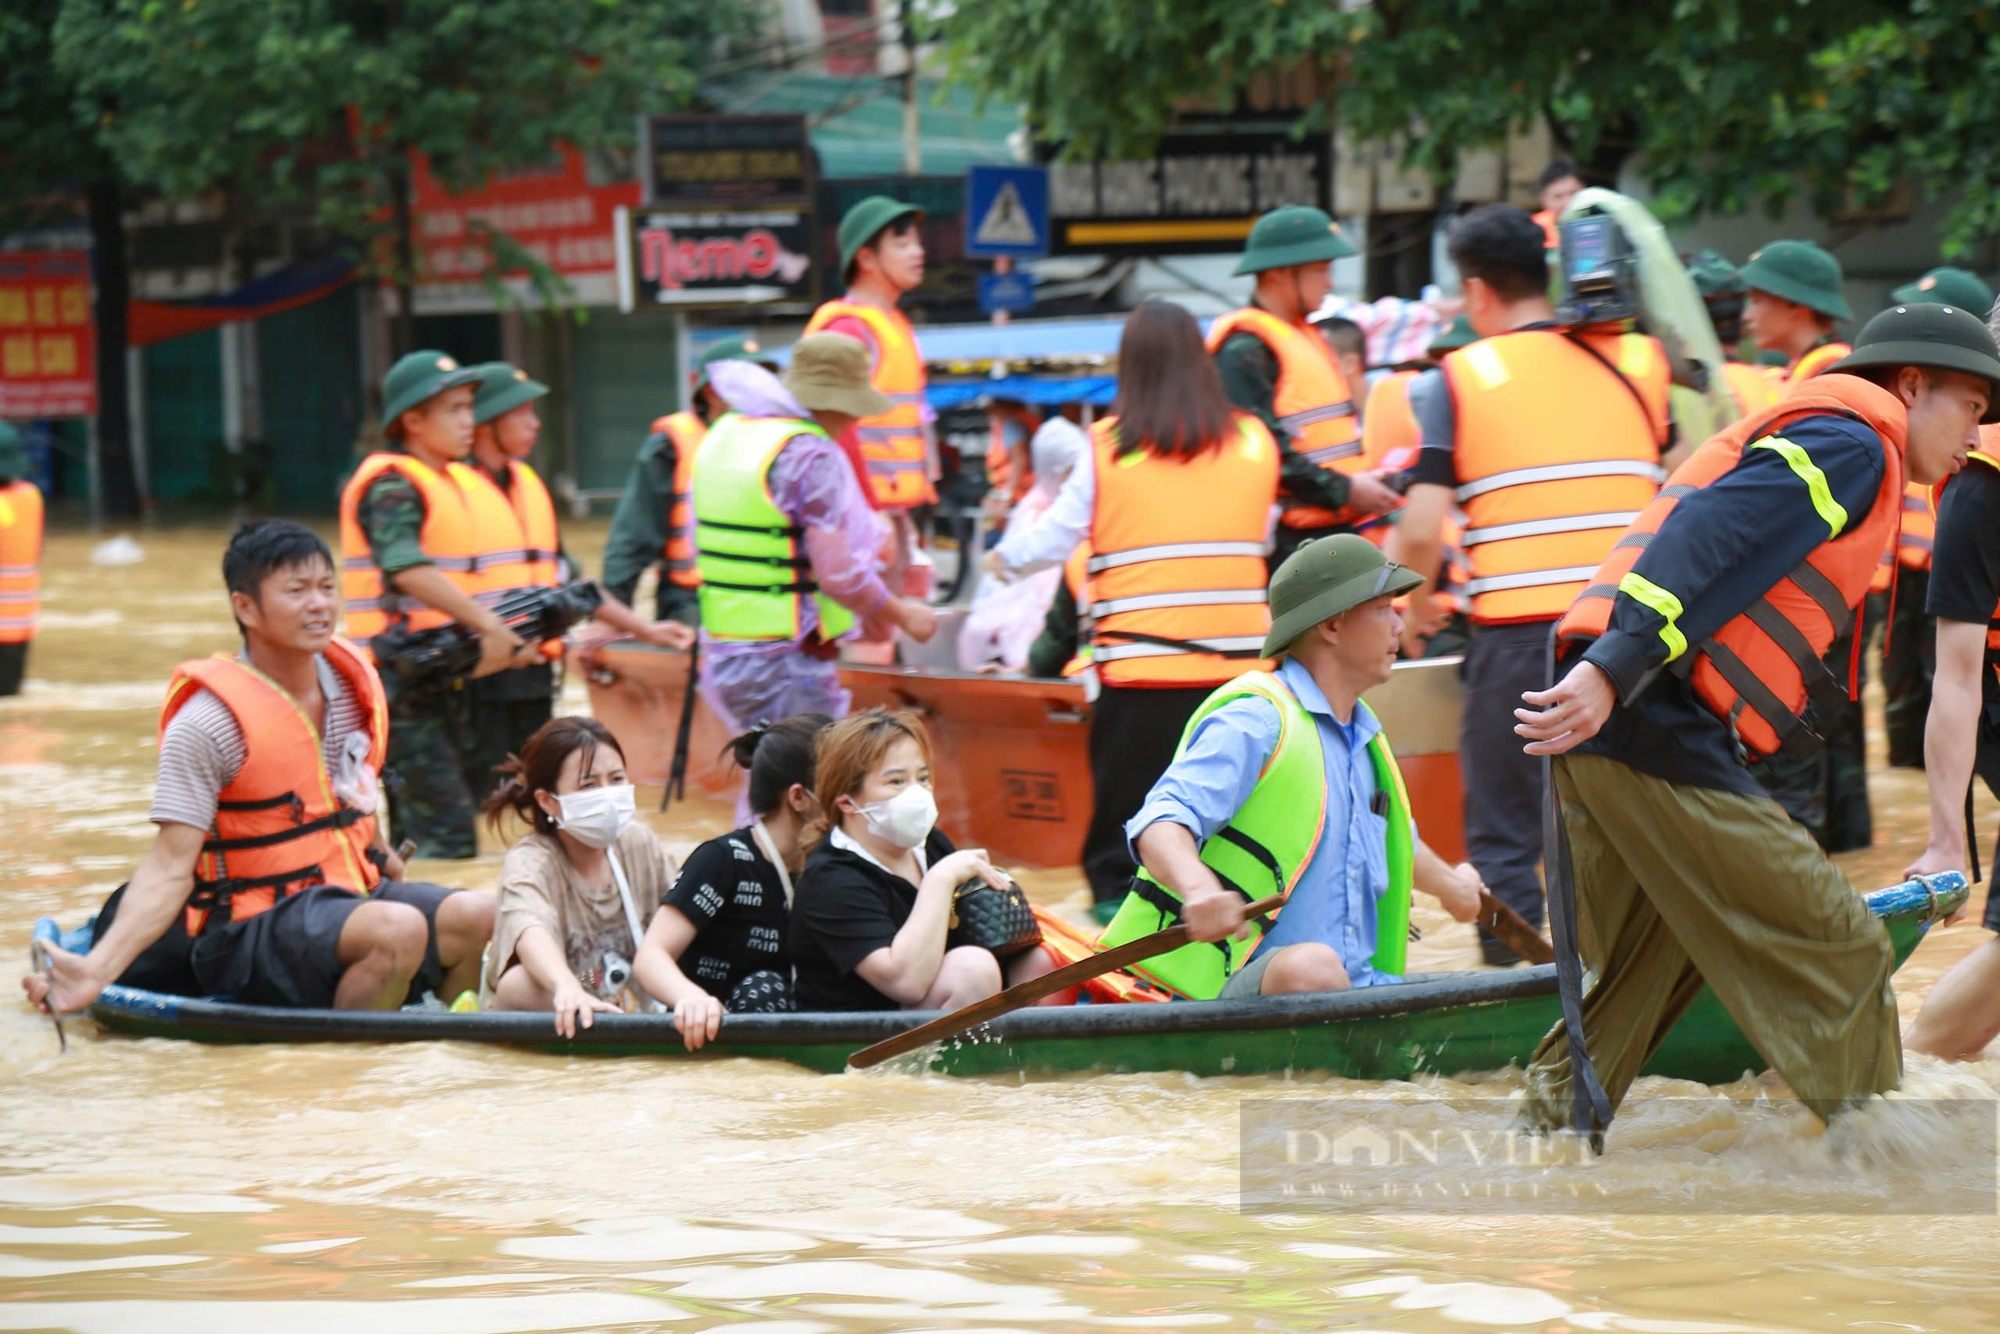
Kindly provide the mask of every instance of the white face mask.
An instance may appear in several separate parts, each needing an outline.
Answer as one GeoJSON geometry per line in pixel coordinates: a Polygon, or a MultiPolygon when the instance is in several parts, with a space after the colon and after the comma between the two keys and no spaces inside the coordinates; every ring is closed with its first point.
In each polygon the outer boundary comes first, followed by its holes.
{"type": "Polygon", "coordinates": [[[556,822],[560,828],[585,846],[599,848],[609,847],[636,816],[636,789],[628,784],[599,787],[556,796],[560,812],[556,822]]]}
{"type": "Polygon", "coordinates": [[[870,833],[901,848],[910,849],[922,845],[936,822],[938,811],[934,796],[929,788],[921,784],[911,784],[892,798],[860,807],[859,812],[864,816],[870,833]]]}

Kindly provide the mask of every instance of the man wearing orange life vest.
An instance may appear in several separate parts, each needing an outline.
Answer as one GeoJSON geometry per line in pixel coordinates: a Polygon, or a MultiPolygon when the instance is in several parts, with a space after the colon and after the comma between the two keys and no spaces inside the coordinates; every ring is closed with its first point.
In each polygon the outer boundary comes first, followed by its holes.
{"type": "MultiPolygon", "coordinates": [[[[478,565],[480,541],[462,485],[452,468],[472,449],[475,372],[436,350],[408,354],[393,365],[382,383],[384,433],[392,446],[365,458],[342,490],[340,532],[347,635],[366,653],[372,637],[397,624],[415,632],[460,622],[478,632],[483,650],[477,677],[541,662],[539,646],[525,643],[477,598],[484,584],[478,565]]],[[[464,690],[402,697],[391,710],[388,764],[398,835],[414,838],[426,857],[468,858],[476,855],[475,796],[467,787],[458,739],[467,724],[464,690]]]]}
{"type": "Polygon", "coordinates": [[[1805,719],[1808,701],[1846,692],[1820,659],[1841,628],[1852,619],[1899,514],[1906,478],[1937,483],[1962,466],[1982,421],[1995,415],[2000,351],[1977,318],[1944,306],[1907,306],[1880,313],[1861,331],[1854,353],[1787,400],[1718,434],[1690,456],[1603,563],[1558,628],[1564,674],[1551,690],[1526,692],[1517,727],[1529,753],[1552,756],[1577,893],[1573,940],[1596,980],[1585,999],[1566,983],[1565,1012],[1578,1022],[1604,1096],[1594,1096],[1586,1064],[1571,1061],[1576,1030],[1568,1020],[1546,1037],[1528,1072],[1528,1117],[1542,1127],[1598,1128],[1705,981],[1801,1100],[1821,1118],[1899,1083],[1901,1065],[1889,935],[1807,834],[1756,786],[1742,756],[1810,749],[1817,741],[1805,719]]]}
{"type": "MultiPolygon", "coordinates": [[[[1446,356],[1441,366],[1412,380],[1407,392],[1423,441],[1388,555],[1428,580],[1410,596],[1408,623],[1426,626],[1442,558],[1440,539],[1454,502],[1467,516],[1460,542],[1471,576],[1465,586],[1473,632],[1463,670],[1466,692],[1459,742],[1467,855],[1495,894],[1533,924],[1543,919],[1540,767],[1523,755],[1511,731],[1511,712],[1522,691],[1545,684],[1548,633],[1628,523],[1651,501],[1664,474],[1659,460],[1672,441],[1667,357],[1653,338],[1598,329],[1570,330],[1556,324],[1541,229],[1519,208],[1492,204],[1464,216],[1450,233],[1449,250],[1463,280],[1467,319],[1480,340],[1446,356]]],[[[1482,929],[1482,951],[1489,964],[1514,963],[1514,952],[1482,929]]]]}
{"type": "Polygon", "coordinates": [[[1575,196],[1584,186],[1575,163],[1559,157],[1548,164],[1538,177],[1538,200],[1542,209],[1533,215],[1533,220],[1542,228],[1545,239],[1545,249],[1553,251],[1560,247],[1559,225],[1561,218],[1575,196]]]}
{"type": "Polygon", "coordinates": [[[931,412],[925,399],[927,377],[914,330],[897,303],[923,281],[926,255],[919,226],[925,215],[921,209],[884,196],[869,196],[843,214],[837,233],[845,294],[815,309],[803,333],[836,332],[858,340],[871,352],[871,386],[893,402],[888,411],[859,420],[840,442],[860,471],[864,493],[892,524],[891,562],[884,579],[893,593],[902,593],[917,539],[908,511],[936,501],[937,458],[931,412]]]}
{"type": "Polygon", "coordinates": [[[776,364],[760,359],[762,350],[754,338],[725,338],[710,345],[702,352],[693,382],[691,407],[656,418],[632,465],[611,522],[603,556],[603,582],[607,591],[620,602],[633,607],[638,583],[645,571],[658,565],[660,573],[655,596],[656,618],[699,625],[699,580],[692,534],[692,483],[694,459],[709,425],[729,410],[709,383],[709,368],[720,361],[749,360],[775,372],[776,364]]]}
{"type": "Polygon", "coordinates": [[[1280,523],[1270,563],[1273,570],[1305,540],[1349,529],[1363,517],[1392,510],[1400,500],[1379,476],[1363,471],[1356,396],[1367,388],[1348,384],[1328,344],[1308,322],[1331,290],[1330,262],[1355,253],[1323,210],[1297,205],[1268,212],[1254,225],[1234,274],[1256,276],[1250,305],[1215,319],[1206,339],[1228,399],[1239,409],[1257,415],[1279,443],[1282,481],[1280,523]]]}
{"type": "Polygon", "coordinates": [[[474,987],[493,919],[493,895],[404,882],[402,862],[385,847],[376,808],[389,724],[380,680],[366,656],[333,633],[339,609],[338,578],[325,542],[298,523],[260,519],[237,530],[223,559],[223,575],[243,638],[243,651],[184,662],[175,672],[160,719],[158,782],[151,817],[159,829],[149,853],[97,916],[93,946],[84,956],[49,947],[50,968],[23,980],[31,1002],[62,1012],[83,1009],[111,982],[186,995],[220,995],[250,1005],[392,1009],[430,993],[447,1001],[474,987]]]}
{"type": "MultiPolygon", "coordinates": [[[[549,389],[506,361],[477,366],[473,452],[470,460],[449,467],[471,512],[477,543],[477,600],[486,607],[527,588],[558,586],[576,577],[577,568],[562,547],[555,506],[545,484],[527,461],[539,437],[540,421],[535,404],[549,389]]],[[[552,717],[556,681],[553,664],[562,658],[561,640],[541,644],[541,661],[468,682],[469,726],[459,734],[464,779],[475,799],[482,799],[495,783],[496,768],[522,749],[531,735],[552,717]]],[[[669,648],[686,648],[693,643],[694,630],[678,622],[653,622],[639,616],[613,595],[601,601],[594,619],[608,631],[669,648]]]]}
{"type": "Polygon", "coordinates": [[[43,505],[40,491],[27,477],[27,457],[18,432],[12,425],[0,420],[0,697],[18,694],[24,673],[29,644],[35,635],[38,609],[39,569],[43,539],[43,505]]]}

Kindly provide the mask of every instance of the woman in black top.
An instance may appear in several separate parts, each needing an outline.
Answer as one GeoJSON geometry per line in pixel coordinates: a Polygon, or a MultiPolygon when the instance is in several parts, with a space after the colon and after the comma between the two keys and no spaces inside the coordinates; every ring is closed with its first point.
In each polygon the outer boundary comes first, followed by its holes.
{"type": "MultiPolygon", "coordinates": [[[[847,718],[822,737],[815,789],[831,827],[808,857],[793,907],[791,935],[799,1009],[821,1011],[955,1009],[998,993],[1003,983],[1002,968],[991,952],[975,946],[946,948],[954,889],[975,876],[1000,889],[1009,883],[980,849],[958,850],[935,826],[937,808],[932,794],[929,740],[915,715],[874,710],[847,718]]],[[[1042,974],[1053,967],[1043,950],[1030,950],[1008,965],[1009,984],[1042,974]]]]}
{"type": "Polygon", "coordinates": [[[702,844],[689,856],[675,885],[662,902],[633,961],[634,974],[649,993],[672,1005],[687,1050],[695,1050],[717,1034],[723,1013],[783,1012],[793,1010],[791,966],[786,939],[795,876],[805,864],[804,831],[819,809],[811,790],[819,736],[832,719],[810,712],[740,736],[731,743],[732,758],[748,773],[748,800],[755,817],[749,825],[702,844]]]}

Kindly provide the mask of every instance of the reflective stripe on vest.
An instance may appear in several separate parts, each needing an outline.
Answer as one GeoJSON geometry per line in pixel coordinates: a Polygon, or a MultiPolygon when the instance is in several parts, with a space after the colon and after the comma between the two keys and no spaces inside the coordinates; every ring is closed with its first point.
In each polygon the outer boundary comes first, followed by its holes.
{"type": "Polygon", "coordinates": [[[922,413],[927,377],[913,328],[900,311],[888,311],[846,299],[821,304],[809,320],[803,333],[810,335],[845,317],[863,322],[874,341],[873,387],[890,398],[894,405],[888,412],[859,420],[856,430],[873,497],[881,508],[905,509],[937,500],[928,476],[928,454],[922,413]]]}
{"type": "MultiPolygon", "coordinates": [[[[1278,741],[1247,801],[1225,827],[1203,844],[1200,856],[1226,888],[1250,900],[1293,889],[1324,838],[1327,794],[1322,741],[1313,717],[1277,676],[1260,671],[1241,676],[1217,689],[1194,713],[1180,739],[1175,760],[1185,754],[1201,721],[1231,701],[1253,695],[1274,705],[1281,721],[1278,741]]],[[[1407,792],[1385,735],[1379,732],[1367,745],[1377,784],[1387,801],[1386,829],[1389,888],[1376,907],[1378,944],[1372,962],[1383,973],[1400,974],[1405,966],[1414,842],[1407,792]]],[[[1245,939],[1190,944],[1132,967],[1131,971],[1185,998],[1212,999],[1257,948],[1268,923],[1251,921],[1245,939]]],[[[1104,951],[1177,923],[1181,902],[1171,890],[1142,870],[1097,944],[1104,951]]]]}
{"type": "MultiPolygon", "coordinates": [[[[199,690],[208,689],[229,709],[242,735],[246,754],[238,774],[220,793],[215,819],[195,868],[195,889],[185,911],[186,930],[196,936],[211,922],[242,921],[270,908],[278,899],[317,884],[330,884],[365,894],[376,886],[380,874],[365,854],[376,838],[376,817],[346,806],[337,798],[325,764],[321,733],[288,693],[249,664],[227,654],[183,663],[174,673],[160,717],[158,735],[199,690]]],[[[385,758],[388,726],[386,699],[372,664],[356,647],[336,637],[324,652],[329,663],[350,685],[363,709],[369,748],[364,764],[378,775],[385,758]]]]}
{"type": "Polygon", "coordinates": [[[44,505],[40,490],[24,478],[0,488],[0,644],[23,643],[35,637],[39,608],[39,565],[44,535],[44,505]]]}
{"type": "Polygon", "coordinates": [[[1256,418],[1240,413],[1230,437],[1207,451],[1187,459],[1159,456],[1142,449],[1119,455],[1116,418],[1101,419],[1091,430],[1096,491],[1086,594],[1079,608],[1088,619],[1092,656],[1106,685],[1195,686],[1218,684],[1254,667],[1269,627],[1264,535],[1279,480],[1279,453],[1267,429],[1256,418]]]}
{"type": "Polygon", "coordinates": [[[675,466],[665,522],[666,532],[662,554],[665,578],[674,585],[688,589],[698,588],[700,583],[692,534],[692,482],[695,459],[707,427],[693,412],[682,411],[656,419],[650,428],[653,434],[664,436],[674,450],[675,466]]]}
{"type": "MultiPolygon", "coordinates": [[[[559,535],[553,502],[544,484],[529,465],[518,461],[510,463],[510,485],[505,491],[482,466],[454,462],[448,471],[465,497],[473,522],[477,547],[472,574],[475,601],[490,607],[525,589],[559,585],[559,535]]],[[[563,654],[560,638],[541,644],[542,657],[552,661],[563,654]]]]}
{"type": "MultiPolygon", "coordinates": [[[[1686,677],[1699,700],[1733,726],[1744,749],[1754,755],[1815,753],[1821,743],[1803,719],[1809,699],[1829,704],[1848,693],[1821,657],[1850,620],[1868,588],[1902,510],[1906,411],[1894,396],[1857,376],[1825,375],[1758,416],[1735,423],[1702,445],[1679,469],[1592,576],[1588,586],[1559,624],[1558,635],[1570,643],[1604,635],[1620,592],[1657,612],[1665,623],[1659,631],[1673,670],[1686,677]],[[1781,437],[1786,425],[1801,417],[1832,413],[1865,423],[1883,442],[1887,462],[1881,487],[1867,514],[1842,534],[1827,537],[1803,563],[1712,636],[1692,645],[1679,625],[1682,597],[1635,570],[1653,536],[1669,523],[1681,499],[1732,471],[1747,449],[1781,437]]],[[[1772,516],[1772,522],[1828,523],[1835,505],[1812,488],[1812,468],[1779,449],[1803,483],[1795,512],[1772,516]]]]}
{"type": "Polygon", "coordinates": [[[711,425],[696,455],[694,495],[702,625],[712,639],[761,642],[795,640],[802,636],[804,598],[813,597],[819,613],[819,639],[829,643],[854,626],[853,613],[818,591],[801,530],[777,505],[770,492],[769,471],[786,444],[801,435],[826,435],[815,423],[788,418],[749,419],[730,412],[711,425]]]}
{"type": "Polygon", "coordinates": [[[383,451],[366,457],[343,489],[340,504],[340,536],[342,555],[342,588],[347,636],[366,653],[371,638],[398,621],[413,632],[452,624],[451,616],[386,587],[358,520],[359,502],[369,486],[386,472],[399,472],[418,490],[426,512],[419,539],[425,556],[463,593],[474,597],[480,589],[475,576],[478,543],[469,505],[457,482],[407,454],[383,451]]]}
{"type": "Polygon", "coordinates": [[[1935,537],[1935,515],[1931,506],[1929,488],[1911,482],[1906,488],[1902,507],[1901,526],[1898,537],[1895,559],[1904,568],[1915,570],[1928,570],[1931,564],[1935,537]]]}
{"type": "MultiPolygon", "coordinates": [[[[1292,450],[1321,468],[1349,475],[1362,471],[1361,433],[1352,392],[1329,346],[1316,330],[1288,322],[1253,305],[1217,317],[1208,331],[1207,346],[1213,355],[1236,332],[1251,334],[1264,343],[1278,360],[1278,374],[1271,414],[1289,437],[1292,450]]],[[[1281,495],[1282,521],[1287,527],[1320,528],[1342,522],[1342,514],[1293,500],[1281,495]]]]}
{"type": "Polygon", "coordinates": [[[1442,367],[1456,410],[1456,497],[1468,516],[1462,545],[1470,572],[1466,585],[1474,621],[1492,624],[1556,619],[1569,606],[1625,526],[1651,502],[1663,477],[1658,450],[1667,430],[1669,364],[1655,341],[1636,335],[1567,335],[1555,330],[1520,330],[1480,341],[1446,355],[1442,367]]]}

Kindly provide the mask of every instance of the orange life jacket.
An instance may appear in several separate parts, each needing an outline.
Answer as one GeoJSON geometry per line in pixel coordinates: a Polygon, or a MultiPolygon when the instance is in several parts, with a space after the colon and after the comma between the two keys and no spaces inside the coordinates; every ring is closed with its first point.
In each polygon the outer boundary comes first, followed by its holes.
{"type": "Polygon", "coordinates": [[[803,332],[809,336],[841,318],[854,318],[866,325],[874,341],[876,360],[870,383],[895,402],[887,413],[861,419],[856,427],[869,485],[879,508],[904,509],[935,502],[937,497],[928,476],[929,458],[922,413],[927,377],[912,325],[899,310],[885,311],[864,303],[844,299],[825,302],[812,315],[803,332]]]}
{"type": "Polygon", "coordinates": [[[1533,214],[1532,219],[1543,229],[1545,240],[1545,249],[1552,250],[1560,249],[1559,217],[1551,210],[1543,209],[1533,214]]]}
{"type": "MultiPolygon", "coordinates": [[[[1421,430],[1408,400],[1408,387],[1420,372],[1400,370],[1376,382],[1370,391],[1363,420],[1363,468],[1404,473],[1415,466],[1421,444],[1421,430]]],[[[1440,535],[1444,547],[1435,597],[1460,614],[1470,607],[1463,588],[1468,576],[1461,541],[1464,525],[1462,513],[1455,509],[1446,516],[1440,535]]],[[[1376,515],[1356,523],[1356,531],[1381,548],[1395,527],[1389,515],[1376,515]]]]}
{"type": "Polygon", "coordinates": [[[1096,483],[1087,602],[1078,611],[1089,619],[1093,663],[1105,684],[1146,687],[1216,685],[1260,667],[1259,653],[1270,625],[1264,540],[1280,474],[1277,445],[1259,419],[1237,413],[1234,432],[1204,453],[1183,460],[1141,449],[1119,456],[1115,418],[1103,418],[1091,428],[1096,483]]]}
{"type": "Polygon", "coordinates": [[[346,635],[366,654],[373,637],[398,622],[413,633],[453,623],[450,615],[388,588],[357,518],[360,501],[370,484],[387,471],[399,472],[416,487],[425,505],[425,518],[420,534],[421,547],[434,566],[468,597],[479,593],[476,571],[479,546],[470,508],[458,482],[405,453],[384,451],[365,458],[342,492],[339,517],[346,635]]]}
{"type": "Polygon", "coordinates": [[[1034,474],[1030,466],[1018,480],[1012,476],[1012,456],[1005,437],[1004,424],[1010,421],[1020,426],[1030,440],[1041,424],[1039,416],[1024,407],[996,406],[989,410],[991,432],[985,463],[989,485],[992,491],[1003,495],[1011,502],[1020,499],[1034,484],[1034,474]]]}
{"type": "MultiPolygon", "coordinates": [[[[1248,333],[1260,339],[1276,356],[1279,368],[1272,413],[1300,455],[1321,468],[1351,476],[1363,469],[1363,446],[1352,393],[1330,347],[1316,330],[1288,322],[1254,305],[1227,313],[1213,321],[1207,337],[1207,348],[1215,354],[1233,333],[1248,333]]],[[[1323,528],[1346,521],[1347,511],[1334,512],[1280,496],[1282,525],[1294,528],[1323,528]]]]}
{"type": "Polygon", "coordinates": [[[35,638],[39,605],[39,568],[44,532],[44,511],[42,494],[35,484],[24,479],[0,487],[0,644],[24,643],[35,638]]]}
{"type": "Polygon", "coordinates": [[[1810,349],[1784,372],[1784,393],[1789,394],[1797,391],[1798,386],[1822,373],[1852,352],[1852,346],[1841,342],[1828,342],[1810,349]]]}
{"type": "Polygon", "coordinates": [[[1721,368],[1723,382],[1743,417],[1753,416],[1763,411],[1777,401],[1781,390],[1764,368],[1737,362],[1724,362],[1721,368]]]}
{"type": "Polygon", "coordinates": [[[1468,519],[1462,541],[1470,576],[1467,586],[1473,621],[1489,624],[1555,620],[1567,609],[1622,531],[1652,500],[1664,475],[1659,454],[1669,435],[1669,365],[1657,341],[1645,336],[1521,329],[1482,340],[1446,355],[1442,367],[1456,408],[1456,497],[1468,519]]]}
{"type": "Polygon", "coordinates": [[[1858,377],[1830,374],[1758,416],[1732,424],[1691,454],[1612,551],[1558,627],[1562,641],[1588,641],[1605,633],[1616,596],[1651,538],[1667,524],[1680,499],[1709,485],[1733,469],[1752,442],[1777,436],[1788,423],[1806,416],[1832,413],[1863,421],[1884,440],[1886,457],[1883,482],[1868,515],[1846,534],[1825,541],[1751,607],[1690,651],[1684,643],[1668,662],[1689,679],[1698,699],[1733,726],[1744,748],[1756,755],[1812,753],[1820,743],[1802,719],[1809,696],[1830,705],[1849,695],[1846,687],[1823,665],[1822,656],[1865,596],[1880,555],[1890,542],[1902,510],[1906,413],[1898,398],[1858,377]]]}
{"type": "Polygon", "coordinates": [[[667,520],[667,535],[664,548],[665,576],[672,584],[685,589],[698,589],[701,583],[692,536],[692,485],[695,456],[706,433],[706,426],[695,413],[683,411],[658,418],[652,423],[651,432],[666,436],[676,450],[673,486],[667,520]]]}
{"type": "MultiPolygon", "coordinates": [[[[195,869],[195,889],[185,909],[186,931],[196,936],[212,918],[219,924],[247,919],[272,907],[277,899],[323,883],[367,894],[378,884],[381,874],[366,854],[376,839],[377,818],[342,803],[334,794],[323,756],[321,733],[283,688],[237,657],[221,654],[180,664],[173,675],[159,721],[159,736],[189,700],[204,687],[218,697],[236,720],[247,750],[240,772],[219,795],[216,816],[195,869]]],[[[324,651],[328,661],[349,684],[364,709],[369,743],[366,765],[379,774],[386,752],[388,717],[382,686],[369,658],[348,642],[335,637],[324,651]]]]}
{"type": "Polygon", "coordinates": [[[1077,648],[1062,670],[1063,677],[1077,677],[1091,665],[1092,646],[1088,613],[1089,601],[1089,584],[1088,565],[1092,552],[1090,540],[1079,542],[1063,566],[1063,581],[1070,594],[1077,613],[1077,648]]]}
{"type": "MultiPolygon", "coordinates": [[[[512,594],[534,587],[554,588],[561,582],[559,531],[553,502],[544,483],[528,464],[516,460],[510,463],[510,485],[504,492],[484,468],[473,463],[453,463],[448,470],[464,496],[473,521],[477,547],[473,574],[476,601],[491,607],[512,594]]],[[[539,645],[542,656],[551,662],[562,656],[562,641],[554,638],[539,645]]]]}
{"type": "MultiPolygon", "coordinates": [[[[1097,955],[1093,938],[1051,911],[1039,905],[1033,905],[1033,912],[1041,928],[1043,950],[1059,968],[1097,955]]],[[[1095,1003],[1167,1002],[1175,998],[1163,988],[1122,970],[1114,970],[1081,983],[1081,990],[1095,1003]]]]}

